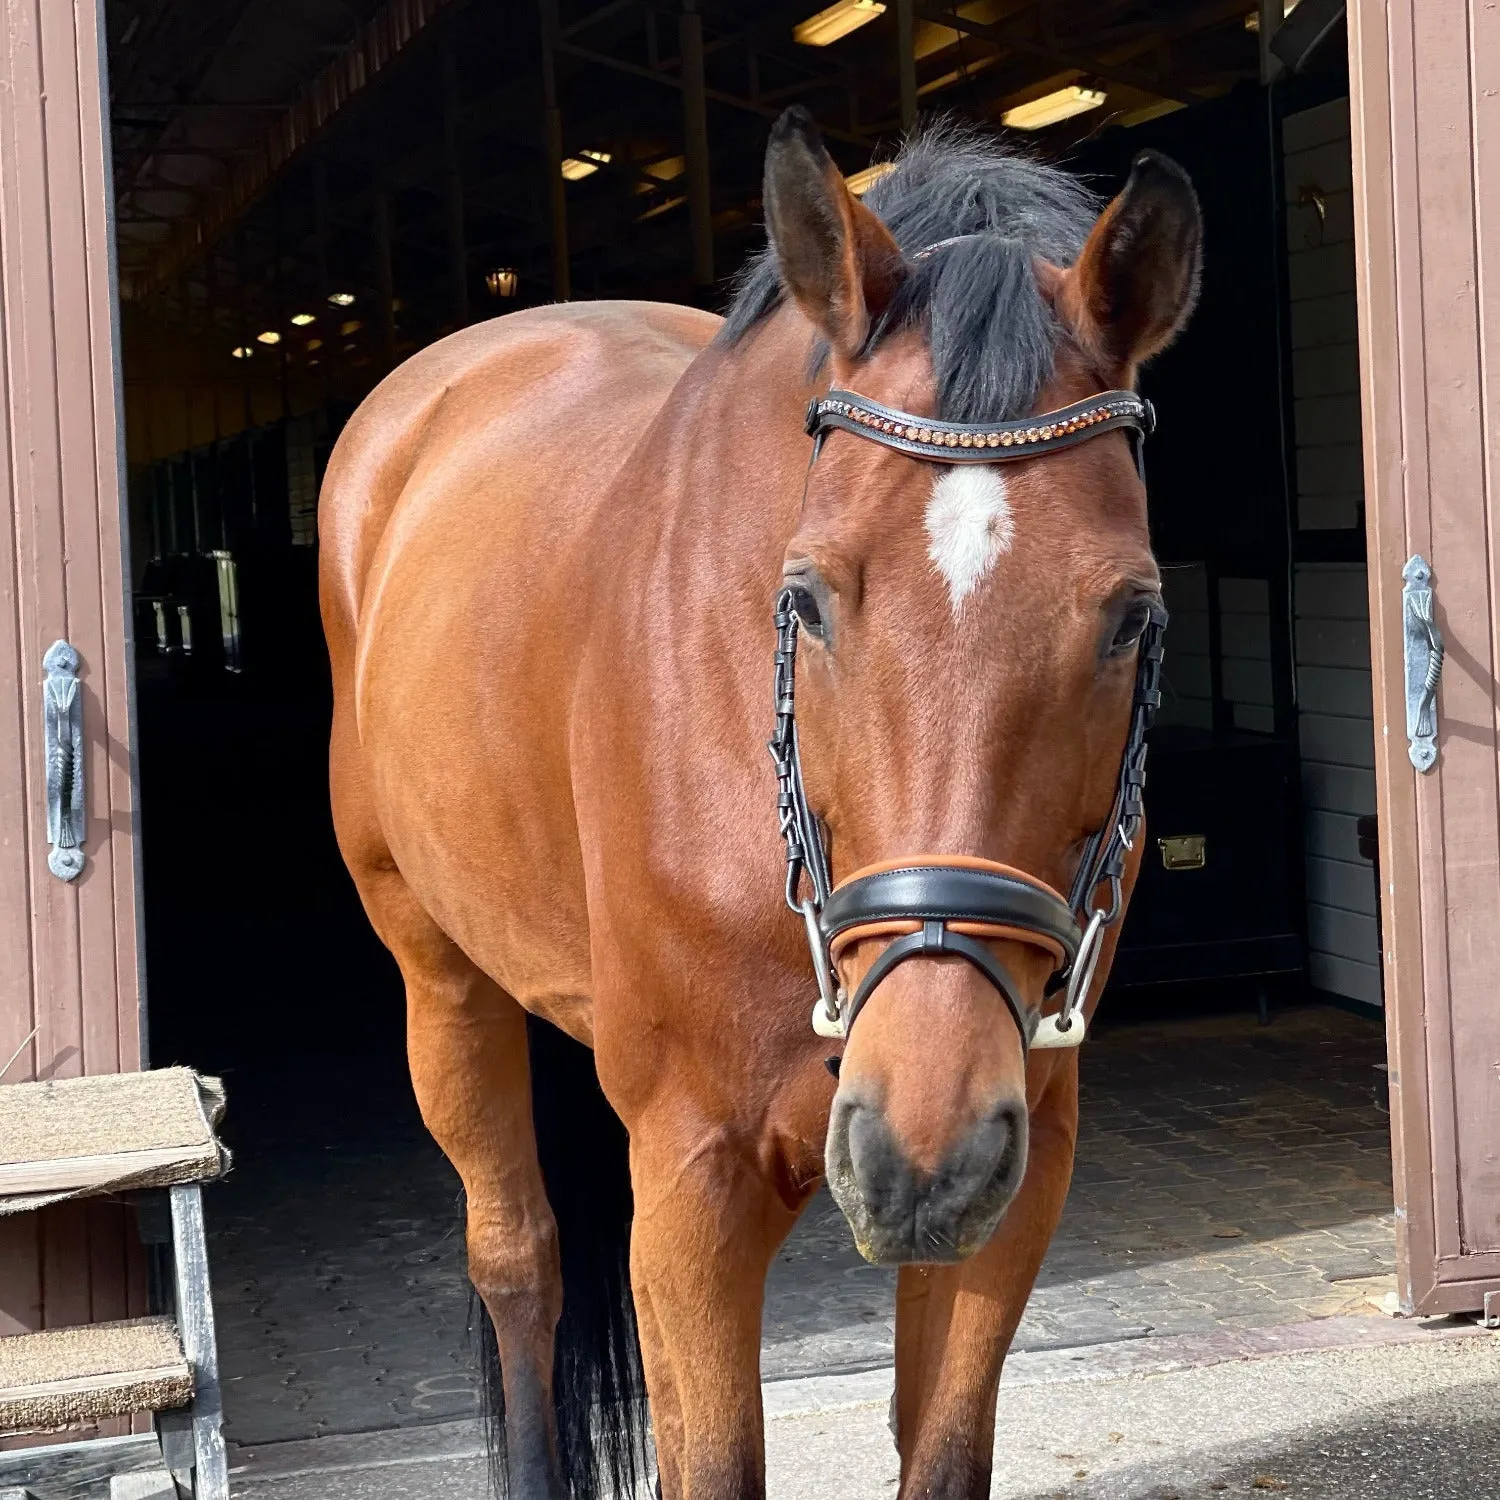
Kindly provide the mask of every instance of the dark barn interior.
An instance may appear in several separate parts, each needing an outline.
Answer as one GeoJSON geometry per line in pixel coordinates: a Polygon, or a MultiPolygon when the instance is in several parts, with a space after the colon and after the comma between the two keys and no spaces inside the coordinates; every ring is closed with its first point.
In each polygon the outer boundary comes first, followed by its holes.
{"type": "MultiPolygon", "coordinates": [[[[1045,1344],[1083,1336],[1067,1286],[1110,1271],[1098,1225],[1112,1214],[1103,1162],[1134,1164],[1166,1199],[1196,1178],[1188,1148],[1242,1158],[1315,1120],[1327,1137],[1279,1187],[1252,1240],[1270,1245],[1291,1226],[1343,1225],[1344,1274],[1313,1265],[1310,1285],[1377,1277],[1390,1268],[1388,1161],[1378,1104],[1382,1042],[1347,89],[1340,27],[1292,72],[1267,51],[1252,0],[979,0],[959,6],[842,0],[829,7],[695,0],[383,0],[107,0],[138,687],[151,1059],[224,1074],[240,1167],[213,1203],[231,1438],[258,1442],[469,1415],[456,1183],[423,1135],[404,1078],[400,976],[367,927],[332,840],[326,793],[327,672],[316,609],[316,493],[333,442],[358,401],[405,356],[467,323],[564,298],[652,298],[723,307],[732,273],[761,242],[760,173],[768,123],[793,101],[811,108],[853,185],[896,150],[903,127],[943,115],[998,130],[1111,192],[1148,145],[1179,159],[1195,180],[1208,226],[1204,298],[1187,336],[1143,378],[1162,420],[1149,452],[1154,541],[1168,577],[1167,704],[1152,744],[1148,854],[1095,1051],[1085,1055],[1086,1137],[1070,1220],[1028,1327],[1045,1344]],[[1183,1070],[1153,1101],[1149,1058],[1183,1070]]],[[[767,1375],[859,1366],[889,1358],[881,1273],[849,1281],[853,1252],[823,1204],[790,1246],[767,1308],[767,1375]],[[830,1264],[848,1298],[808,1294],[830,1264]]],[[[1190,1256],[1193,1231],[1166,1210],[1125,1233],[1165,1262],[1190,1256]]]]}

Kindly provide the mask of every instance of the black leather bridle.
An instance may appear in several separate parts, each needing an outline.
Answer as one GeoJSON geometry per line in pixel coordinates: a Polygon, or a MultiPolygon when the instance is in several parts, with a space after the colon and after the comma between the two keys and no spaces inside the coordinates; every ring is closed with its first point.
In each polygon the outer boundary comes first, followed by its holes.
{"type": "MultiPolygon", "coordinates": [[[[790,588],[776,600],[775,732],[769,744],[777,775],[780,828],[786,847],[786,904],[803,918],[820,991],[812,1022],[818,1035],[846,1038],[873,990],[902,962],[921,955],[953,955],[973,964],[999,992],[1016,1021],[1024,1049],[1078,1046],[1086,1029],[1082,1010],[1107,930],[1123,914],[1125,861],[1142,824],[1147,732],[1158,709],[1166,611],[1155,603],[1140,638],[1129,729],[1110,817],[1087,841],[1067,899],[1031,874],[977,857],[939,855],[867,866],[834,887],[822,826],[806,800],[794,713],[798,621],[790,588]],[[1060,1011],[1050,1016],[1028,1006],[1011,974],[983,940],[1015,939],[1048,952],[1054,962],[1046,997],[1065,992],[1060,1011]],[[857,940],[878,935],[892,938],[849,996],[837,980],[838,955],[857,940]],[[1108,904],[1096,904],[1107,886],[1108,904]]],[[[841,389],[809,404],[806,426],[816,460],[829,430],[845,430],[907,455],[942,463],[1015,461],[1052,453],[1112,430],[1127,431],[1144,481],[1143,444],[1155,425],[1151,404],[1129,391],[1109,391],[1052,412],[997,424],[962,424],[915,417],[841,389]]]]}

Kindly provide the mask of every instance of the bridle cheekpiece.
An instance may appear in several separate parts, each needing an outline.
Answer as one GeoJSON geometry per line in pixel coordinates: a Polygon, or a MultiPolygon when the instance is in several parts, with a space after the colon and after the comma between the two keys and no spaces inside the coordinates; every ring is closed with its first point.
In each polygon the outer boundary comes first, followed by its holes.
{"type": "MultiPolygon", "coordinates": [[[[821,823],[808,804],[802,775],[794,707],[798,621],[791,589],[782,589],[775,606],[775,732],[768,746],[776,767],[780,828],[786,847],[786,903],[804,922],[820,993],[811,1017],[818,1036],[846,1038],[872,991],[898,964],[921,955],[953,955],[976,967],[1001,995],[1016,1021],[1024,1050],[1078,1046],[1086,1032],[1082,1006],[1094,978],[1106,930],[1123,915],[1125,862],[1142,825],[1147,733],[1159,707],[1165,609],[1153,604],[1139,643],[1129,730],[1110,817],[1087,841],[1068,897],[1026,872],[975,856],[926,856],[867,865],[834,886],[821,823]],[[1016,940],[1048,953],[1054,966],[1046,995],[1064,994],[1059,1012],[1047,1015],[1027,1005],[1015,980],[984,940],[1016,940]],[[851,995],[839,984],[840,954],[858,941],[874,937],[891,938],[851,995]]],[[[1131,391],[1108,391],[1051,412],[1003,423],[963,424],[916,417],[845,390],[833,390],[809,404],[806,423],[815,461],[830,430],[844,430],[913,457],[940,463],[1005,462],[1044,456],[1113,430],[1124,430],[1132,439],[1138,471],[1144,480],[1143,445],[1155,422],[1152,405],[1131,391]]]]}

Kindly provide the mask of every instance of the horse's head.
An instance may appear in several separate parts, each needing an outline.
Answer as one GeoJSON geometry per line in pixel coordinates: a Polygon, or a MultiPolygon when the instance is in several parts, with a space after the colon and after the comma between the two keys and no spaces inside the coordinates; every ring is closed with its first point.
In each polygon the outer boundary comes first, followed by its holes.
{"type": "MultiPolygon", "coordinates": [[[[825,822],[835,882],[882,861],[991,860],[1067,894],[1094,834],[1111,818],[1130,718],[1139,639],[1159,604],[1159,577],[1149,544],[1145,495],[1128,432],[1106,430],[1074,445],[1015,461],[954,464],[914,457],[847,431],[830,431],[810,472],[798,525],[785,550],[784,581],[800,623],[796,715],[808,803],[825,822]]],[[[1201,232],[1195,195],[1179,168],[1157,156],[1140,157],[1122,193],[1101,212],[1067,177],[960,139],[920,140],[864,204],[852,197],[803,113],[779,121],[768,152],[764,202],[781,293],[825,349],[831,385],[914,416],[993,425],[1132,386],[1138,363],[1169,344],[1192,309],[1198,278],[1201,232]]],[[[969,929],[1013,981],[1009,1007],[980,963],[930,950],[889,968],[868,996],[847,1039],[827,1140],[828,1179],[866,1257],[885,1262],[952,1260],[987,1241],[1020,1184],[1027,1159],[1026,1045],[1012,1010],[1055,1010],[1056,950],[1001,923],[969,929]]],[[[838,952],[839,979],[847,996],[910,924],[866,922],[838,952]]]]}

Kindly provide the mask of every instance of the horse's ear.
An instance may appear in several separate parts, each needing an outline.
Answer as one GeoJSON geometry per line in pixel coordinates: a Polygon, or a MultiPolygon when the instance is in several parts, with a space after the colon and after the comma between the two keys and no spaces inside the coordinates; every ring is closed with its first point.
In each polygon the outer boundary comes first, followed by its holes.
{"type": "Polygon", "coordinates": [[[1202,259],[1202,223],[1197,197],[1185,172],[1168,158],[1147,150],[1136,157],[1124,188],[1100,216],[1073,268],[1062,274],[1054,273],[1054,299],[1059,315],[1085,349],[1122,373],[1168,346],[1188,321],[1198,296],[1202,259]]]}
{"type": "Polygon", "coordinates": [[[839,171],[825,149],[810,113],[797,105],[785,111],[773,126],[766,158],[764,200],[767,225],[784,287],[839,354],[852,357],[861,347],[871,324],[890,302],[905,272],[899,247],[878,217],[850,194],[839,171]]]}

